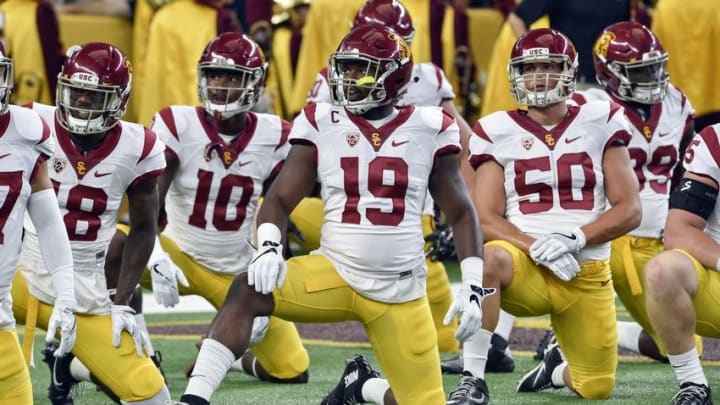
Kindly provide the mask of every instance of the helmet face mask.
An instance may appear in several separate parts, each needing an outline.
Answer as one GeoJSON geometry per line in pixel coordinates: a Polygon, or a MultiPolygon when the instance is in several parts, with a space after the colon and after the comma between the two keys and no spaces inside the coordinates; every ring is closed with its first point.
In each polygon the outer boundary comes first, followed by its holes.
{"type": "Polygon", "coordinates": [[[332,105],[343,106],[354,115],[362,115],[372,109],[395,102],[404,94],[409,83],[412,70],[412,58],[407,43],[395,32],[383,27],[366,25],[356,28],[345,37],[336,51],[329,58],[328,80],[332,105]]]}
{"type": "Polygon", "coordinates": [[[81,47],[75,46],[68,49],[68,56],[58,77],[56,100],[58,111],[58,121],[61,126],[73,134],[81,136],[97,134],[106,132],[119,123],[126,110],[131,88],[131,71],[130,62],[120,50],[108,44],[100,43],[90,43],[81,47]]]}
{"type": "Polygon", "coordinates": [[[669,78],[667,71],[668,54],[664,50],[658,39],[647,27],[635,22],[620,22],[607,27],[597,40],[593,49],[593,57],[598,82],[604,86],[609,93],[622,100],[644,104],[654,104],[662,101],[666,95],[669,78]]]}
{"type": "Polygon", "coordinates": [[[207,113],[218,119],[227,119],[252,109],[261,95],[264,87],[267,65],[260,47],[251,39],[245,35],[238,33],[224,33],[212,40],[205,48],[198,64],[198,95],[207,113]]]}

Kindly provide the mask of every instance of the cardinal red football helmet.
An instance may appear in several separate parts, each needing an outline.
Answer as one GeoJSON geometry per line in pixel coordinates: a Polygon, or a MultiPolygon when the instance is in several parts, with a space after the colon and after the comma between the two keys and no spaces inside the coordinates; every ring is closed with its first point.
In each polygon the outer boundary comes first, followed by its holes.
{"type": "Polygon", "coordinates": [[[393,30],[399,34],[404,38],[408,45],[411,45],[415,33],[412,21],[408,11],[401,3],[395,0],[368,0],[360,9],[356,15],[353,24],[353,29],[363,25],[378,25],[387,27],[393,30]]]}
{"type": "Polygon", "coordinates": [[[365,25],[354,29],[342,40],[336,51],[330,56],[328,76],[331,100],[334,105],[344,106],[353,114],[361,115],[372,109],[398,100],[405,92],[410,81],[413,65],[412,56],[408,45],[401,36],[389,28],[375,25],[365,25]],[[359,77],[351,77],[346,68],[351,65],[358,66],[365,76],[359,77]],[[359,101],[350,95],[359,89],[367,90],[367,95],[359,101]]]}
{"type": "Polygon", "coordinates": [[[87,135],[106,132],[117,124],[125,113],[131,89],[132,73],[130,62],[118,48],[106,43],[89,43],[81,46],[74,46],[68,49],[66,60],[58,77],[56,103],[58,107],[58,119],[61,126],[76,135],[87,135]]]}
{"type": "Polygon", "coordinates": [[[4,113],[8,109],[10,95],[13,88],[13,60],[7,56],[3,42],[0,40],[0,113],[4,113]]]}
{"type": "Polygon", "coordinates": [[[543,106],[555,103],[569,98],[575,90],[577,75],[577,53],[573,44],[566,36],[559,32],[548,28],[543,28],[529,31],[518,38],[511,52],[511,57],[508,67],[508,74],[511,94],[517,104],[532,106],[543,106]],[[561,65],[561,73],[524,73],[523,68],[526,64],[533,64],[536,63],[556,63],[561,65]],[[539,90],[526,88],[528,82],[544,83],[539,90]]]}
{"type": "Polygon", "coordinates": [[[593,54],[597,80],[611,93],[619,99],[646,104],[654,104],[662,101],[666,94],[668,82],[667,63],[668,55],[664,50],[660,42],[650,29],[639,23],[627,21],[613,24],[607,27],[599,37],[594,45],[593,54]]]}
{"type": "Polygon", "coordinates": [[[206,111],[210,114],[222,119],[226,119],[239,113],[249,111],[258,100],[264,87],[267,64],[261,48],[248,36],[240,33],[228,32],[218,36],[209,43],[203,52],[198,65],[198,89],[199,97],[206,111]],[[226,77],[225,82],[217,77],[226,77]]]}

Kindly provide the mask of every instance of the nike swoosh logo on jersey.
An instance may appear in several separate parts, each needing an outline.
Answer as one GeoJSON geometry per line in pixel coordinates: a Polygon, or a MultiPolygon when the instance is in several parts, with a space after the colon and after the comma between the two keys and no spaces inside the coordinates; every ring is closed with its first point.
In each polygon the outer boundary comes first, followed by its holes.
{"type": "Polygon", "coordinates": [[[666,133],[659,132],[658,135],[660,137],[664,137],[670,134],[670,132],[666,132],[666,133]]]}
{"type": "Polygon", "coordinates": [[[568,145],[569,144],[581,138],[581,136],[577,136],[579,137],[571,138],[566,138],[565,141],[568,145]]]}
{"type": "Polygon", "coordinates": [[[407,143],[409,142],[409,140],[401,141],[398,142],[398,141],[393,140],[391,144],[392,144],[393,147],[397,147],[407,143]]]}
{"type": "Polygon", "coordinates": [[[10,153],[5,153],[7,154],[0,155],[0,159],[4,158],[12,154],[10,153]]]}
{"type": "Polygon", "coordinates": [[[94,172],[94,176],[98,178],[107,176],[113,173],[109,172],[105,173],[94,172]]]}
{"type": "Polygon", "coordinates": [[[248,161],[246,162],[238,162],[238,166],[241,167],[245,166],[253,162],[254,161],[248,161]]]}

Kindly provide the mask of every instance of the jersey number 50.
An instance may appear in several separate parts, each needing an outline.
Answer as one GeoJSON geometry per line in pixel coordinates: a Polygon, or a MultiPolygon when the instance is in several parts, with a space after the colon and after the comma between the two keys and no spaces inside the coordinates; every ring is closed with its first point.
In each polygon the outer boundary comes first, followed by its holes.
{"type": "MultiPolygon", "coordinates": [[[[557,184],[559,204],[563,209],[590,210],[594,209],[594,188],[596,184],[596,178],[591,157],[585,152],[569,153],[561,155],[556,163],[557,184]],[[584,180],[580,188],[573,183],[573,174],[577,175],[581,170],[584,180]],[[579,193],[573,192],[579,189],[579,193]]],[[[536,158],[520,160],[515,161],[515,188],[519,197],[537,195],[536,201],[526,199],[519,201],[519,209],[524,214],[530,214],[544,212],[549,210],[554,206],[553,185],[541,182],[527,183],[527,173],[531,171],[549,172],[551,168],[550,158],[545,156],[536,158]]]]}

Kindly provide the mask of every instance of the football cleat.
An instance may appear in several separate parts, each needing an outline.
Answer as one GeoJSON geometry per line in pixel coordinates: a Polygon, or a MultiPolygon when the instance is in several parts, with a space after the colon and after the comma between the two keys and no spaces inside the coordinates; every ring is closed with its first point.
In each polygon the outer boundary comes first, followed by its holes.
{"type": "Polygon", "coordinates": [[[52,405],[72,405],[74,402],[71,396],[71,389],[79,382],[71,376],[70,369],[70,364],[74,356],[71,352],[62,357],[56,358],[53,353],[59,346],[57,342],[53,341],[46,344],[45,348],[42,350],[43,360],[49,366],[51,381],[48,390],[48,396],[52,405]]]}
{"type": "Polygon", "coordinates": [[[206,400],[198,396],[187,394],[181,396],[180,400],[176,402],[172,402],[173,405],[209,405],[209,401],[206,400]]]}
{"type": "Polygon", "coordinates": [[[457,387],[451,393],[445,405],[480,405],[489,404],[490,399],[488,387],[484,380],[481,378],[474,377],[471,373],[464,371],[457,387]]]}
{"type": "Polygon", "coordinates": [[[543,360],[545,353],[550,345],[558,343],[553,329],[551,328],[546,330],[545,334],[539,343],[536,349],[536,353],[532,359],[539,360],[543,360]]]}
{"type": "Polygon", "coordinates": [[[321,405],[351,405],[365,402],[361,392],[362,388],[366,381],[372,378],[380,378],[380,374],[371,367],[365,356],[357,354],[352,359],[346,360],[346,366],[342,376],[335,388],[322,399],[321,405]]]}
{"type": "Polygon", "coordinates": [[[508,346],[508,342],[504,338],[497,334],[493,334],[491,340],[491,346],[488,352],[488,357],[485,369],[486,372],[493,373],[509,373],[514,371],[515,364],[508,346]]]}
{"type": "Polygon", "coordinates": [[[705,385],[701,385],[690,382],[686,382],[681,385],[679,390],[671,400],[670,405],[712,405],[713,403],[711,393],[711,389],[705,385]]]}
{"type": "MultiPolygon", "coordinates": [[[[508,346],[508,342],[504,338],[497,334],[493,334],[491,340],[491,347],[489,348],[485,371],[491,373],[508,373],[514,371],[515,364],[508,346]]],[[[464,369],[462,355],[455,355],[441,361],[441,371],[445,374],[461,374],[464,369]]]]}
{"type": "Polygon", "coordinates": [[[441,372],[444,374],[461,374],[464,368],[463,364],[463,359],[461,353],[447,358],[441,361],[441,372]]]}
{"type": "Polygon", "coordinates": [[[541,363],[536,367],[525,374],[518,383],[517,392],[535,392],[553,388],[563,388],[560,386],[555,386],[552,382],[552,376],[553,370],[565,361],[558,345],[556,344],[549,347],[541,363]]]}

